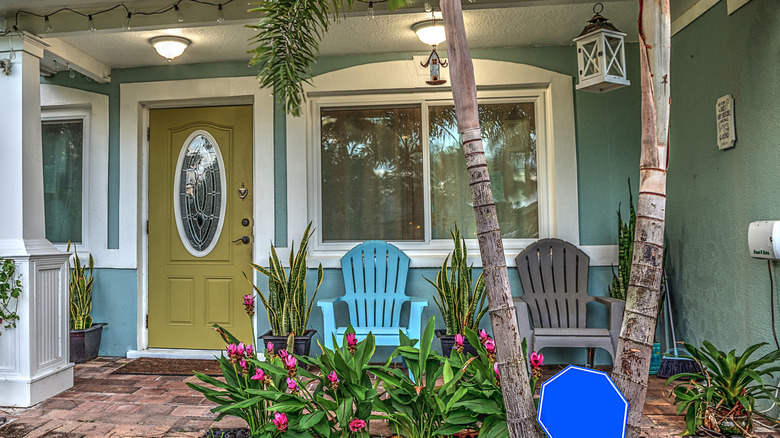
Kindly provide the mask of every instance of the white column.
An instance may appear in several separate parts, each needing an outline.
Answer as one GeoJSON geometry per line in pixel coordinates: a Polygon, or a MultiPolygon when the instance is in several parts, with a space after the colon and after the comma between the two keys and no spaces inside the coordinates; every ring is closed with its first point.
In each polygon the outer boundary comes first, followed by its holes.
{"type": "Polygon", "coordinates": [[[73,386],[73,364],[69,362],[67,254],[61,252],[45,239],[42,160],[39,63],[47,43],[35,36],[25,33],[10,37],[10,47],[5,44],[0,45],[0,59],[10,60],[11,74],[7,76],[0,74],[0,183],[0,258],[9,258],[15,261],[22,289],[17,313],[21,316],[16,328],[0,329],[0,406],[31,406],[73,386]]]}

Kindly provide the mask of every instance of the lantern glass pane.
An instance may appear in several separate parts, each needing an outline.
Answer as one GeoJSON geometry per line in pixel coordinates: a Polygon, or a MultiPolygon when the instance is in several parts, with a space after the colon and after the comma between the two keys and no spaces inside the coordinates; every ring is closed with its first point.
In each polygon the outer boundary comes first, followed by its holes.
{"type": "Polygon", "coordinates": [[[583,64],[583,76],[587,77],[599,73],[598,47],[596,41],[583,44],[582,48],[583,64]]]}
{"type": "Polygon", "coordinates": [[[607,56],[608,62],[607,74],[615,76],[625,76],[624,69],[621,63],[622,58],[621,53],[623,46],[623,42],[622,38],[608,37],[606,39],[607,56]]]}

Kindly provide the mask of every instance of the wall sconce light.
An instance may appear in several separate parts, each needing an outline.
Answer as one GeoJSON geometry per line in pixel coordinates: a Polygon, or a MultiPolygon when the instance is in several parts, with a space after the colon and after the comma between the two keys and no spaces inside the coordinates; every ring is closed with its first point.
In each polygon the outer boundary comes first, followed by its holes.
{"type": "Polygon", "coordinates": [[[183,37],[165,36],[152,38],[150,41],[159,55],[165,58],[169,61],[181,55],[191,42],[183,37]]]}
{"type": "Polygon", "coordinates": [[[597,3],[593,9],[594,15],[578,37],[573,40],[576,44],[578,60],[578,83],[575,89],[602,93],[630,85],[626,71],[624,38],[626,34],[621,32],[604,17],[599,14],[604,9],[601,3],[597,3]]]}
{"type": "Polygon", "coordinates": [[[437,21],[434,17],[434,19],[421,22],[414,24],[412,28],[423,43],[432,46],[432,51],[427,61],[421,64],[422,66],[430,69],[430,80],[425,82],[430,85],[441,85],[447,82],[440,78],[440,67],[447,67],[448,63],[446,61],[442,61],[436,50],[436,46],[446,40],[445,29],[442,23],[437,21]]]}

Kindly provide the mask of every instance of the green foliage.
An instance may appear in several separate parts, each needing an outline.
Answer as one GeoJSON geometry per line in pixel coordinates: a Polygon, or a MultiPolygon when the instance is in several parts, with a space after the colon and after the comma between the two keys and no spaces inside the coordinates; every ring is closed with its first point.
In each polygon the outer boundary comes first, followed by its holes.
{"type": "MultiPolygon", "coordinates": [[[[20,319],[17,313],[18,307],[18,299],[21,293],[21,282],[16,275],[16,267],[13,259],[0,259],[0,327],[7,329],[16,327],[16,322],[20,319]]],[[[3,331],[0,331],[1,336],[3,331]]]]}
{"type": "MultiPolygon", "coordinates": [[[[321,263],[318,268],[317,284],[312,295],[311,300],[307,300],[306,276],[307,272],[306,254],[309,240],[313,232],[310,222],[304,233],[299,246],[297,252],[291,251],[289,258],[290,271],[288,275],[277,254],[275,247],[271,246],[271,254],[269,258],[269,268],[265,268],[255,264],[250,264],[254,269],[269,278],[269,289],[267,297],[248,277],[248,280],[265,305],[270,325],[274,336],[300,336],[305,333],[318,289],[322,283],[324,273],[321,263]]],[[[295,247],[294,241],[290,247],[295,247]]]]}
{"type": "MultiPolygon", "coordinates": [[[[90,254],[88,265],[82,265],[81,261],[77,253],[74,244],[74,266],[69,265],[70,279],[69,285],[70,287],[70,328],[76,330],[83,330],[91,327],[93,323],[92,317],[90,315],[92,308],[92,286],[94,277],[93,273],[94,263],[93,257],[90,254]]],[[[71,242],[68,242],[67,251],[70,251],[71,242]]]]}
{"type": "MultiPolygon", "coordinates": [[[[256,12],[262,17],[257,24],[246,26],[256,30],[257,34],[249,41],[256,46],[248,52],[252,54],[250,65],[260,67],[257,77],[262,88],[271,88],[278,102],[283,102],[286,113],[296,116],[300,116],[300,109],[305,99],[303,92],[303,83],[308,82],[312,75],[312,67],[317,61],[320,41],[331,25],[352,10],[354,0],[267,0],[253,3],[256,7],[249,12],[256,12]]],[[[395,9],[410,4],[410,0],[387,0],[388,8],[395,9]]]]}
{"type": "Polygon", "coordinates": [[[766,376],[773,377],[773,373],[780,371],[780,366],[767,366],[777,363],[780,358],[780,350],[771,351],[757,360],[749,361],[750,356],[767,343],[762,343],[749,346],[742,355],[737,355],[734,349],[727,353],[716,349],[709,341],[704,341],[701,349],[688,344],[684,344],[690,358],[696,361],[700,367],[701,372],[676,374],[668,379],[667,384],[679,379],[685,379],[674,387],[672,393],[678,416],[685,412],[686,427],[683,435],[693,435],[703,426],[711,430],[717,430],[717,418],[747,416],[754,413],[755,400],[766,399],[776,403],[780,401],[773,393],[778,387],[767,384],[764,380],[766,376]]]}
{"type": "Polygon", "coordinates": [[[447,335],[464,334],[466,329],[477,330],[481,319],[489,309],[485,306],[486,294],[484,275],[480,275],[475,284],[472,288],[472,266],[467,265],[467,251],[465,240],[460,237],[459,231],[456,225],[455,230],[451,232],[455,247],[452,254],[446,258],[434,282],[426,278],[437,290],[439,297],[433,297],[444,318],[447,329],[447,335]],[[450,261],[449,273],[447,266],[450,261]]]}
{"type": "Polygon", "coordinates": [[[612,284],[609,288],[609,293],[610,297],[625,300],[627,293],[629,282],[633,251],[636,222],[636,213],[633,201],[630,178],[628,183],[629,191],[629,219],[627,223],[623,222],[619,206],[617,213],[618,219],[618,246],[619,250],[618,259],[618,273],[612,266],[613,277],[612,284]]]}

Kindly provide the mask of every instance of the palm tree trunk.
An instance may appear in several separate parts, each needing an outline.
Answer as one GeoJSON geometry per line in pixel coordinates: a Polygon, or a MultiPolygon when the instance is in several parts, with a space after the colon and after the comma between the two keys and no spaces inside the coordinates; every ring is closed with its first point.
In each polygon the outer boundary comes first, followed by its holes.
{"type": "Polygon", "coordinates": [[[639,22],[642,120],[642,142],[640,164],[640,183],[633,257],[625,313],[612,375],[613,380],[629,402],[628,428],[626,438],[639,438],[643,407],[645,402],[652,344],[655,331],[662,275],[668,153],[668,134],[670,95],[670,17],[669,0],[640,0],[640,17],[639,22]]]}
{"type": "Polygon", "coordinates": [[[520,337],[511,292],[503,247],[480,130],[475,79],[473,66],[467,43],[460,0],[442,0],[440,4],[446,32],[451,82],[459,133],[462,137],[473,200],[480,251],[485,279],[492,326],[498,354],[499,369],[507,413],[507,420],[510,436],[514,438],[543,438],[542,433],[535,420],[536,412],[525,361],[522,354],[520,337]]]}

